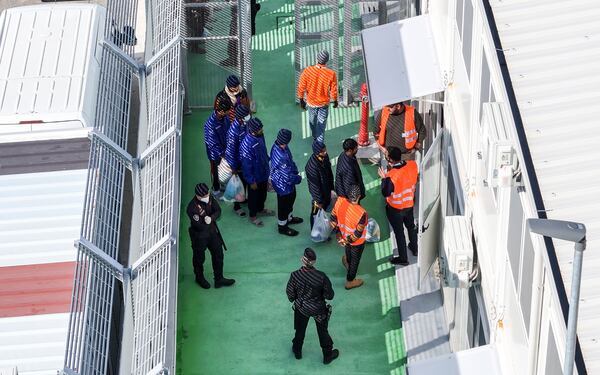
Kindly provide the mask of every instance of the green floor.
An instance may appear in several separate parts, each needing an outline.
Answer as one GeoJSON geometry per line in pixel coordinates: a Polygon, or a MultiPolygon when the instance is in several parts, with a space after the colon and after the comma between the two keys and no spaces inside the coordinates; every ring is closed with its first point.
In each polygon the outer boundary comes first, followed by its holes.
{"type": "MultiPolygon", "coordinates": [[[[181,374],[225,375],[230,374],[404,374],[405,356],[393,268],[385,261],[391,250],[375,166],[362,165],[368,196],[363,202],[370,215],[382,224],[384,242],[366,245],[358,275],[366,281],[363,287],[349,291],[344,290],[345,271],[340,261],[343,251],[335,242],[328,244],[315,244],[310,241],[308,218],[310,200],[305,180],[299,185],[295,214],[304,218],[306,222],[296,227],[300,232],[299,237],[289,238],[276,233],[276,218],[267,218],[263,228],[253,227],[247,220],[234,215],[230,204],[222,203],[223,214],[219,224],[229,250],[225,256],[225,275],[236,279],[235,287],[204,290],[194,283],[191,249],[187,229],[189,222],[185,210],[196,183],[210,180],[202,129],[209,112],[195,111],[184,119],[183,140],[183,156],[178,313],[177,372],[181,374]],[[314,323],[309,324],[302,361],[295,360],[290,349],[293,335],[292,310],[285,294],[285,288],[290,272],[298,268],[301,254],[306,246],[312,246],[318,253],[317,267],[327,273],[332,281],[336,295],[333,301],[334,311],[330,323],[330,334],[341,353],[339,359],[327,366],[323,365],[314,323]]],[[[257,116],[263,121],[269,150],[279,128],[286,127],[294,131],[290,147],[301,171],[311,151],[311,139],[307,133],[306,117],[294,103],[293,30],[289,25],[275,31],[275,11],[283,12],[286,2],[281,0],[266,0],[258,16],[253,56],[254,96],[258,106],[257,116]]],[[[341,141],[357,132],[359,113],[354,109],[333,109],[330,114],[326,140],[332,159],[341,152],[341,141]]],[[[276,196],[269,193],[266,207],[276,209],[276,196]]],[[[208,252],[206,268],[212,272],[208,252]]]]}

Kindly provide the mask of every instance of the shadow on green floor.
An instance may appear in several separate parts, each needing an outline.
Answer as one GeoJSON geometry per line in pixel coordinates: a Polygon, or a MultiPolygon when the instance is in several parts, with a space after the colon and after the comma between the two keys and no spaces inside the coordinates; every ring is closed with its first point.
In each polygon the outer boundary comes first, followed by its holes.
{"type": "MultiPolygon", "coordinates": [[[[210,111],[196,111],[183,119],[183,151],[178,306],[177,373],[182,374],[224,375],[233,374],[382,374],[399,375],[404,373],[405,355],[394,271],[386,259],[392,253],[375,166],[362,165],[365,182],[368,188],[367,198],[363,202],[370,215],[380,223],[383,241],[367,245],[359,269],[359,276],[366,281],[363,287],[349,291],[344,290],[345,272],[340,260],[344,250],[335,243],[315,244],[309,238],[309,219],[310,199],[305,181],[300,184],[294,214],[304,218],[306,222],[295,227],[301,232],[298,237],[290,238],[277,234],[276,218],[266,218],[264,228],[257,228],[233,214],[231,203],[222,203],[223,214],[219,224],[229,250],[225,255],[225,275],[237,279],[236,286],[229,288],[204,290],[195,284],[191,260],[191,248],[187,230],[189,223],[185,210],[196,183],[210,179],[203,136],[203,124],[210,111]],[[330,323],[330,331],[336,347],[341,351],[340,358],[328,366],[324,366],[314,324],[309,323],[302,361],[295,360],[290,349],[293,335],[292,310],[285,294],[285,288],[290,272],[298,268],[303,249],[312,246],[318,254],[317,267],[327,273],[332,281],[336,295],[333,301],[334,310],[330,323]]],[[[311,138],[307,131],[305,114],[294,104],[293,29],[275,28],[276,11],[290,8],[284,1],[263,1],[257,20],[257,39],[263,38],[264,44],[253,52],[254,98],[259,106],[257,115],[265,125],[265,135],[269,150],[279,128],[285,127],[294,131],[290,147],[301,171],[311,153],[311,138]],[[290,43],[268,44],[265,34],[278,35],[285,41],[292,38],[290,43]]],[[[339,154],[343,139],[357,133],[359,113],[355,108],[331,110],[326,140],[332,158],[339,154]]],[[[276,196],[269,194],[266,207],[276,209],[276,196]]],[[[211,277],[210,255],[206,256],[207,277],[211,277]]]]}

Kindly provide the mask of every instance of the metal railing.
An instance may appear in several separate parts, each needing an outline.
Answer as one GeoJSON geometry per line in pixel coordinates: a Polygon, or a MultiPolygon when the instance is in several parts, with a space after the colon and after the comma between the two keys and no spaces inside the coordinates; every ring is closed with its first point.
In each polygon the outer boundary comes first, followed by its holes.
{"type": "Polygon", "coordinates": [[[77,244],[78,252],[64,368],[64,373],[99,374],[126,372],[137,374],[173,372],[175,367],[175,320],[177,281],[177,249],[176,240],[179,226],[180,142],[183,95],[181,80],[181,23],[182,3],[178,0],[146,0],[146,49],[143,65],[133,58],[136,41],[135,29],[138,5],[138,0],[107,0],[106,32],[102,44],[101,72],[95,126],[90,135],[91,149],[81,234],[77,244]],[[128,139],[133,88],[138,79],[141,99],[140,120],[135,158],[128,151],[128,139]],[[131,233],[121,233],[125,182],[129,172],[132,178],[133,192],[131,233]],[[129,238],[128,260],[124,258],[121,237],[129,238]],[[114,315],[114,311],[122,312],[123,318],[114,315]],[[122,288],[122,293],[115,293],[117,288],[122,288]]]}

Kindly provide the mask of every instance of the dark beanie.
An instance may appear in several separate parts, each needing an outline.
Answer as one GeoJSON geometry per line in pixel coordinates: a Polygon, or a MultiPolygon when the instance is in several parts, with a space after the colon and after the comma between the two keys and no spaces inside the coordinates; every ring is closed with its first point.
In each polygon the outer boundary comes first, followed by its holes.
{"type": "Polygon", "coordinates": [[[240,104],[235,107],[235,117],[239,119],[242,119],[247,116],[250,112],[249,108],[245,106],[240,104]]]}
{"type": "Polygon", "coordinates": [[[329,59],[329,54],[327,51],[323,50],[317,54],[317,61],[319,64],[323,64],[323,65],[327,63],[329,59]]]}
{"type": "Polygon", "coordinates": [[[310,248],[306,248],[304,251],[304,257],[305,257],[310,261],[315,261],[317,258],[317,256],[314,250],[310,248]]]}
{"type": "Polygon", "coordinates": [[[286,129],[280,129],[277,135],[276,142],[279,145],[284,145],[288,144],[291,140],[292,136],[292,132],[290,130],[286,129]]]}
{"type": "Polygon", "coordinates": [[[400,161],[401,159],[402,153],[400,149],[396,147],[392,146],[387,149],[389,159],[393,161],[400,161]]]}
{"type": "Polygon", "coordinates": [[[231,75],[227,77],[226,82],[226,86],[229,87],[236,87],[240,85],[240,81],[238,77],[235,75],[231,75]]]}
{"type": "Polygon", "coordinates": [[[318,154],[319,153],[326,147],[324,143],[318,140],[315,140],[312,145],[312,149],[314,154],[318,154]]]}
{"type": "Polygon", "coordinates": [[[263,128],[263,124],[262,123],[258,118],[254,117],[247,122],[247,126],[250,133],[256,133],[262,129],[263,128]]]}
{"type": "Polygon", "coordinates": [[[195,194],[202,197],[205,196],[209,193],[209,189],[207,185],[204,183],[198,183],[195,188],[195,194]]]}
{"type": "Polygon", "coordinates": [[[355,201],[359,200],[361,193],[360,187],[357,185],[352,185],[348,191],[348,199],[351,201],[355,201]]]}
{"type": "Polygon", "coordinates": [[[346,151],[352,150],[359,146],[355,139],[349,138],[343,141],[343,150],[346,151]]]}

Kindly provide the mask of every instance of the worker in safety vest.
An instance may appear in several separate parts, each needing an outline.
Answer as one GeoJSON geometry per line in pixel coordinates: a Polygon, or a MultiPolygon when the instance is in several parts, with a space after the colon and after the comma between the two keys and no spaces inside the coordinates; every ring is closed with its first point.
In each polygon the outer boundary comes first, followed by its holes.
{"type": "Polygon", "coordinates": [[[417,241],[417,230],[414,221],[413,207],[414,205],[414,197],[418,174],[418,168],[416,162],[412,160],[403,161],[400,149],[396,147],[389,147],[387,155],[388,165],[386,173],[380,166],[378,171],[379,175],[382,179],[382,193],[386,200],[386,215],[391,226],[392,226],[396,240],[398,252],[398,256],[394,256],[389,260],[393,264],[408,265],[407,249],[406,240],[404,234],[404,227],[406,227],[408,233],[409,239],[408,247],[414,256],[418,254],[417,241]]]}
{"type": "Polygon", "coordinates": [[[360,206],[359,201],[361,192],[359,185],[353,185],[349,190],[347,199],[339,196],[331,214],[331,227],[339,229],[338,238],[338,242],[345,247],[345,254],[342,258],[342,264],[347,270],[345,288],[350,289],[360,287],[363,283],[363,279],[357,279],[356,276],[361,257],[365,246],[368,218],[366,210],[360,206]]]}
{"type": "Polygon", "coordinates": [[[423,140],[426,138],[426,129],[423,123],[422,117],[413,106],[400,102],[385,107],[380,111],[375,114],[375,123],[376,125],[375,136],[378,141],[378,145],[384,154],[386,153],[388,148],[393,146],[399,148],[403,155],[403,160],[415,160],[415,151],[421,149],[423,140]]]}

